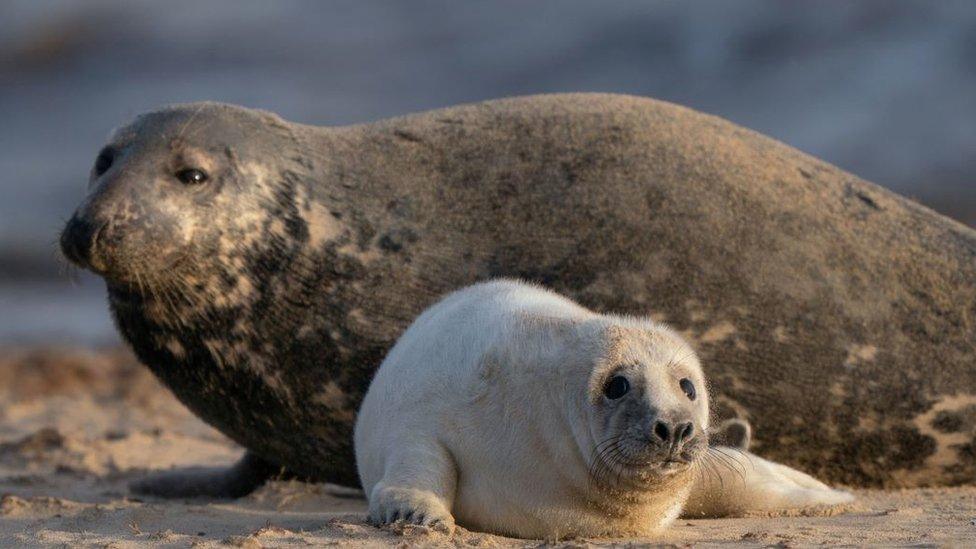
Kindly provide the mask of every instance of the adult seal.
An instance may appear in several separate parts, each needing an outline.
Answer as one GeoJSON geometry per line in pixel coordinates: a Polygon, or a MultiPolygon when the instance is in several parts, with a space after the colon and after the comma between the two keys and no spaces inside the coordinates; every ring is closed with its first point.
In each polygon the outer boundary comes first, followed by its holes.
{"type": "Polygon", "coordinates": [[[669,526],[688,502],[690,514],[713,516],[844,503],[853,500],[849,493],[833,490],[805,474],[740,451],[708,446],[709,400],[704,374],[693,350],[674,332],[646,318],[598,315],[569,300],[538,287],[505,280],[479,284],[454,293],[422,314],[401,337],[380,367],[364,399],[355,428],[356,455],[363,486],[369,498],[370,518],[374,523],[406,522],[451,529],[456,521],[469,528],[528,538],[550,538],[651,533],[669,526]]]}
{"type": "Polygon", "coordinates": [[[539,281],[593,310],[652,316],[678,328],[710,366],[716,415],[751,421],[756,452],[841,484],[882,486],[962,483],[976,478],[976,369],[972,368],[976,338],[976,234],[964,226],[767,138],[706,115],[650,99],[586,94],[527,97],[456,107],[364,125],[324,128],[290,123],[266,112],[212,103],[177,105],[143,115],[114,133],[94,163],[88,196],[67,224],[60,242],[69,259],[104,276],[116,324],[137,355],[195,413],[249,449],[238,467],[146,483],[159,493],[243,494],[281,466],[302,477],[357,484],[352,445],[354,414],[375,369],[411,320],[444,293],[490,277],[507,276],[539,281]]]}

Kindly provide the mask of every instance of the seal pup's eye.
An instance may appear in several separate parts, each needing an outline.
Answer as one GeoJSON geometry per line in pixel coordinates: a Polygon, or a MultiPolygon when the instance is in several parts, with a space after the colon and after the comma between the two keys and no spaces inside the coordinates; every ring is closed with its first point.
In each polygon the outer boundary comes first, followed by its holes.
{"type": "Polygon", "coordinates": [[[603,390],[605,396],[609,399],[613,400],[621,398],[629,391],[630,387],[629,381],[624,376],[614,376],[608,381],[603,390]]]}
{"type": "Polygon", "coordinates": [[[104,148],[98,155],[95,161],[94,168],[95,177],[105,174],[112,165],[114,160],[114,152],[108,148],[104,148]]]}
{"type": "Polygon", "coordinates": [[[694,385],[692,381],[687,378],[683,378],[678,382],[681,388],[687,396],[692,401],[696,399],[696,390],[694,385]]]}
{"type": "Polygon", "coordinates": [[[193,168],[184,169],[176,173],[177,178],[183,183],[189,185],[194,185],[203,183],[208,180],[207,174],[201,170],[193,168]]]}

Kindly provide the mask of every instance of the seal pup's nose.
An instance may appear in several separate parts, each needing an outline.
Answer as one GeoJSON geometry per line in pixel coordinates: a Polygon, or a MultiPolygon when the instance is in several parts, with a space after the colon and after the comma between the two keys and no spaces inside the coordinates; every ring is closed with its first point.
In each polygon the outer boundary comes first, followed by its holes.
{"type": "Polygon", "coordinates": [[[69,220],[61,234],[60,241],[61,250],[68,259],[79,266],[90,268],[91,264],[92,251],[101,225],[95,223],[86,217],[80,216],[76,213],[69,220]]]}
{"type": "Polygon", "coordinates": [[[652,429],[654,434],[661,442],[668,443],[681,443],[690,438],[694,433],[694,425],[690,422],[685,422],[674,425],[662,420],[657,420],[652,429]]]}

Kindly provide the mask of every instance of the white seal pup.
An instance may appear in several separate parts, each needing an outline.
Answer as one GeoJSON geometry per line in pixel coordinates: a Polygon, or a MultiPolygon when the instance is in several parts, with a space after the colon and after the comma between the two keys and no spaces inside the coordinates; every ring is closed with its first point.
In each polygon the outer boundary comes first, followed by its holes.
{"type": "Polygon", "coordinates": [[[354,432],[358,471],[369,502],[370,521],[379,524],[401,521],[451,530],[456,522],[471,529],[530,538],[653,533],[667,526],[683,511],[700,516],[850,502],[851,494],[834,490],[803,473],[733,448],[708,448],[709,404],[707,385],[696,354],[676,333],[648,319],[597,314],[544,288],[503,280],[475,285],[451,294],[419,316],[395,345],[379,369],[365,397],[354,432]]]}

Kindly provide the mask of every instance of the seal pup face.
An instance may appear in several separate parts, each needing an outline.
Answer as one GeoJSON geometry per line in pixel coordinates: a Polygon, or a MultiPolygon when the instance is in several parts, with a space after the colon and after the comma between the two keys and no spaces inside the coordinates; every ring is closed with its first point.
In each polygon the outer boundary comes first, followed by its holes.
{"type": "Polygon", "coordinates": [[[308,240],[309,229],[300,208],[308,205],[308,197],[295,188],[303,176],[301,163],[294,160],[295,140],[287,124],[270,114],[213,102],[174,106],[140,116],[129,125],[116,131],[99,153],[90,172],[88,195],[67,223],[60,238],[62,252],[71,261],[104,277],[115,302],[128,292],[144,297],[169,293],[168,300],[202,294],[210,301],[242,301],[254,283],[244,279],[249,265],[261,262],[260,246],[282,248],[308,240]]]}
{"type": "Polygon", "coordinates": [[[602,333],[603,357],[594,368],[589,383],[589,425],[595,445],[590,461],[590,473],[595,482],[618,488],[626,483],[642,485],[659,483],[689,470],[707,449],[707,431],[709,424],[708,393],[697,355],[681,338],[666,328],[637,320],[626,320],[604,327],[602,333]]]}

